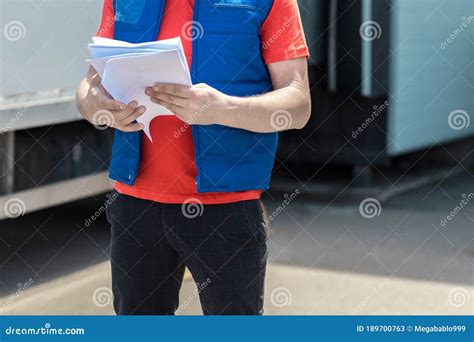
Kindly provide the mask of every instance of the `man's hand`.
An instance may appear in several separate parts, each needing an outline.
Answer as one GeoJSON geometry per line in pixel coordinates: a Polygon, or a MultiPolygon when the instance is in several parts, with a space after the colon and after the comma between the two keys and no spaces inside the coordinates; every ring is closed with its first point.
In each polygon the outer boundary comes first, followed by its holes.
{"type": "Polygon", "coordinates": [[[146,95],[150,96],[152,101],[167,108],[179,118],[187,124],[206,125],[215,124],[262,133],[267,133],[292,129],[300,129],[304,127],[310,118],[311,108],[311,103],[307,71],[307,59],[303,57],[269,64],[268,68],[274,90],[264,94],[245,97],[229,96],[205,84],[198,84],[190,87],[170,84],[158,84],[145,90],[146,95]]]}
{"type": "Polygon", "coordinates": [[[207,125],[218,123],[218,116],[228,111],[231,107],[231,97],[226,95],[211,87],[205,84],[199,84],[191,86],[186,86],[167,84],[158,84],[145,90],[145,92],[150,97],[152,102],[162,105],[168,109],[184,122],[188,124],[207,125]]]}
{"type": "Polygon", "coordinates": [[[139,106],[135,100],[126,105],[118,101],[113,100],[109,94],[100,85],[100,78],[92,67],[86,78],[82,81],[77,90],[76,99],[77,106],[81,114],[90,122],[95,125],[104,125],[116,128],[122,131],[129,132],[139,131],[143,129],[143,124],[132,123],[142,115],[147,109],[143,106],[139,106]]]}

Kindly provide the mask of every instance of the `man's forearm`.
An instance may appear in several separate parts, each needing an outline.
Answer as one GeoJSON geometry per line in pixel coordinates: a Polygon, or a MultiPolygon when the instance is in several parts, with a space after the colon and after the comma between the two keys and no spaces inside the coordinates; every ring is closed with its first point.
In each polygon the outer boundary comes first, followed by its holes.
{"type": "Polygon", "coordinates": [[[170,84],[157,84],[146,89],[145,93],[150,96],[151,101],[167,108],[185,123],[195,125],[207,125],[216,124],[261,133],[266,133],[303,128],[310,118],[311,104],[306,58],[297,58],[269,64],[268,69],[272,84],[275,90],[261,95],[246,97],[236,97],[227,95],[204,83],[197,84],[190,87],[170,84]]]}
{"type": "Polygon", "coordinates": [[[221,125],[262,133],[266,133],[291,129],[300,129],[306,124],[310,116],[311,108],[311,102],[308,95],[296,87],[292,86],[288,86],[262,95],[249,97],[229,97],[229,108],[225,113],[217,113],[216,122],[221,125]]]}
{"type": "Polygon", "coordinates": [[[86,115],[86,113],[83,102],[88,93],[90,89],[90,84],[87,79],[83,79],[77,88],[76,93],[76,105],[78,109],[78,110],[84,118],[89,119],[86,115]]]}
{"type": "Polygon", "coordinates": [[[100,83],[100,78],[95,70],[91,67],[88,72],[86,76],[79,84],[76,90],[76,105],[79,111],[84,118],[90,121],[91,118],[89,117],[86,109],[84,103],[86,99],[92,88],[97,87],[100,83]]]}

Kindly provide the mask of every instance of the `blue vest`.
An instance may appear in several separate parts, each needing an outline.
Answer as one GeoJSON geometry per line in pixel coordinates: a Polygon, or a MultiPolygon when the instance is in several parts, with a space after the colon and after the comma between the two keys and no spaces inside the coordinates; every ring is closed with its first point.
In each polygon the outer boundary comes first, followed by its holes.
{"type": "MultiPolygon", "coordinates": [[[[192,84],[205,83],[228,95],[237,96],[249,96],[268,92],[273,90],[270,77],[261,55],[260,29],[273,4],[273,0],[195,0],[192,25],[193,49],[191,71],[192,84]]],[[[261,189],[268,190],[277,146],[278,133],[258,133],[216,125],[192,125],[195,161],[198,174],[196,180],[198,192],[229,192],[261,189]]],[[[135,43],[154,41],[158,36],[166,0],[114,0],[116,21],[114,31],[114,39],[135,43]]],[[[116,129],[109,172],[111,178],[130,185],[134,184],[140,164],[141,132],[126,133],[116,129]]]]}

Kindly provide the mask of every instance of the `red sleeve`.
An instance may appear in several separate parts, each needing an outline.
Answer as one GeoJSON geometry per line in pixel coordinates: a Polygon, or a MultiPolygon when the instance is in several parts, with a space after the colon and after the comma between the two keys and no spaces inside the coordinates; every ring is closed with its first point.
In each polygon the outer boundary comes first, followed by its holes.
{"type": "Polygon", "coordinates": [[[309,57],[309,53],[305,38],[299,10],[297,0],[275,0],[269,14],[262,26],[260,37],[261,41],[261,49],[263,58],[266,64],[274,63],[280,61],[304,57],[309,57]]]}
{"type": "Polygon", "coordinates": [[[99,29],[95,35],[99,37],[110,38],[112,39],[114,36],[114,29],[115,15],[114,11],[113,0],[104,0],[104,5],[103,7],[101,23],[99,29]]]}

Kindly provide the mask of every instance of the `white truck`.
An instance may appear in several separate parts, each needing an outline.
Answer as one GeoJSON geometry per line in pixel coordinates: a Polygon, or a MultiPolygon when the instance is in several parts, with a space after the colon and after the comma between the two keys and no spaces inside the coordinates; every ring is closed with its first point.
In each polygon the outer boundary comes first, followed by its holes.
{"type": "Polygon", "coordinates": [[[75,106],[75,87],[88,69],[86,45],[99,26],[103,0],[78,1],[52,0],[1,0],[0,7],[0,145],[0,219],[19,216],[25,213],[104,192],[111,188],[106,171],[112,131],[101,131],[83,121],[75,106]]]}

